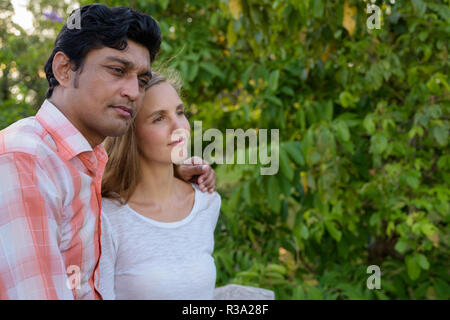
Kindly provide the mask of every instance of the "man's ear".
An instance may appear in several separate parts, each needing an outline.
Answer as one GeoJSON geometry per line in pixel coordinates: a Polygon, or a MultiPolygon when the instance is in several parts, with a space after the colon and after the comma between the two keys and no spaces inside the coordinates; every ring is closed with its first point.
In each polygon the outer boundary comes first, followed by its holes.
{"type": "Polygon", "coordinates": [[[63,87],[69,87],[72,81],[72,77],[76,74],[71,70],[72,65],[68,56],[64,52],[58,51],[55,55],[53,59],[52,67],[53,73],[55,77],[59,84],[63,87]]]}

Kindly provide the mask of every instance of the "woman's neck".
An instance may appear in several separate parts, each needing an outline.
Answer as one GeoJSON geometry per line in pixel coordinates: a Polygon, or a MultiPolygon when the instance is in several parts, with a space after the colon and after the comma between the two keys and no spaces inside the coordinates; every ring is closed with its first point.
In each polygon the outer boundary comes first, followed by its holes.
{"type": "Polygon", "coordinates": [[[172,163],[164,163],[148,162],[141,159],[141,174],[140,181],[130,199],[131,202],[140,203],[158,203],[162,204],[170,201],[176,191],[176,179],[174,176],[174,171],[172,163]]]}

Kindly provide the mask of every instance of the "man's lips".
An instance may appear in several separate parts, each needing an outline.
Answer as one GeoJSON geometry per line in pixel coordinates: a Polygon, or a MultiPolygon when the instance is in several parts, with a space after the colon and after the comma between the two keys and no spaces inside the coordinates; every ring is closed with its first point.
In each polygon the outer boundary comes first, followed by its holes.
{"type": "Polygon", "coordinates": [[[123,115],[127,117],[132,117],[133,113],[133,109],[130,107],[122,106],[118,105],[120,106],[112,106],[116,111],[122,115],[123,115]]]}

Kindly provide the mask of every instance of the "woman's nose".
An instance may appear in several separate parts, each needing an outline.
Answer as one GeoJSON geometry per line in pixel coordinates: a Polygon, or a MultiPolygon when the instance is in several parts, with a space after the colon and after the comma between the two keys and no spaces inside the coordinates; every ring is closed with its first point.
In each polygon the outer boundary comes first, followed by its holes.
{"type": "Polygon", "coordinates": [[[190,131],[190,128],[189,123],[185,117],[181,117],[177,116],[173,121],[172,126],[173,126],[173,130],[181,129],[190,131]]]}

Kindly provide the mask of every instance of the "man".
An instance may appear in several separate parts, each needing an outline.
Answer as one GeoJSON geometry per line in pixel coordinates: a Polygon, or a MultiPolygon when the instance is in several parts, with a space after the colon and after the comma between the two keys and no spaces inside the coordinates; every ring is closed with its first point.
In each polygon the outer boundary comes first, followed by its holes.
{"type": "MultiPolygon", "coordinates": [[[[119,136],[125,133],[132,122],[141,103],[151,74],[150,64],[155,58],[161,42],[161,34],[157,23],[150,17],[125,7],[109,8],[103,5],[93,4],[80,8],[81,29],[63,27],[56,39],[53,51],[45,66],[45,70],[49,84],[47,98],[35,116],[18,121],[0,132],[0,237],[0,299],[102,299],[98,289],[98,264],[101,253],[100,237],[101,181],[107,158],[102,143],[106,136],[119,136]]],[[[178,175],[187,181],[199,174],[199,182],[202,189],[214,189],[215,175],[210,167],[198,166],[178,167],[178,175]]]]}

